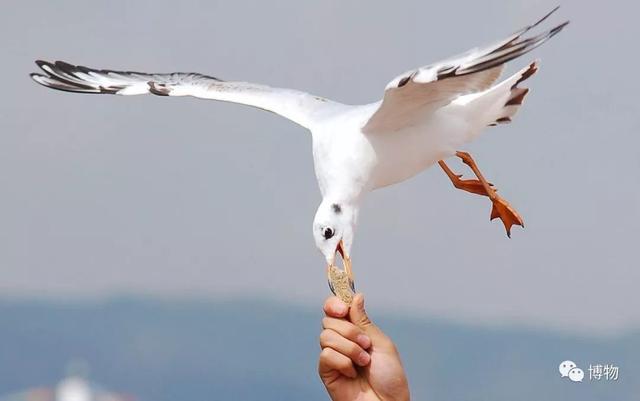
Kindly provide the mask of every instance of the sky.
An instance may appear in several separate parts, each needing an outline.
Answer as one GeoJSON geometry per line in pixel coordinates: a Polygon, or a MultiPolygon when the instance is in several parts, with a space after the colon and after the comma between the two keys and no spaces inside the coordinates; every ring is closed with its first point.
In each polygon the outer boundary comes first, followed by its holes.
{"type": "MultiPolygon", "coordinates": [[[[28,79],[37,59],[62,60],[91,67],[155,72],[194,71],[229,80],[241,80],[303,90],[353,105],[379,100],[388,81],[405,71],[498,39],[545,15],[557,2],[504,0],[443,2],[301,1],[262,1],[12,2],[0,16],[3,82],[0,113],[0,295],[7,297],[67,299],[137,295],[164,297],[270,298],[319,307],[327,293],[324,259],[315,248],[311,232],[312,219],[320,200],[313,170],[310,135],[306,130],[276,115],[237,105],[188,98],[130,97],[79,95],[47,90],[28,79]]],[[[509,240],[499,221],[489,222],[490,201],[455,189],[439,168],[433,168],[401,184],[373,192],[363,205],[352,253],[357,287],[366,294],[368,307],[405,316],[425,316],[491,326],[518,325],[590,335],[610,335],[640,328],[638,249],[640,214],[640,121],[637,104],[638,82],[633,71],[640,61],[637,50],[637,6],[630,2],[605,3],[566,1],[549,24],[571,19],[568,29],[530,54],[509,64],[506,74],[540,58],[540,72],[526,83],[532,89],[514,123],[490,129],[468,147],[485,175],[524,217],[526,229],[515,227],[509,240]]],[[[469,175],[462,164],[452,159],[450,166],[469,175]]]]}

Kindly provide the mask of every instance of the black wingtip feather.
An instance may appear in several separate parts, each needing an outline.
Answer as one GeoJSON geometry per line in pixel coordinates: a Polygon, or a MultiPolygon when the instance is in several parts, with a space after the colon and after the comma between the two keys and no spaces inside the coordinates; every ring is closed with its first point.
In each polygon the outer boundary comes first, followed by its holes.
{"type": "Polygon", "coordinates": [[[561,31],[564,27],[568,25],[569,21],[566,21],[547,31],[537,35],[520,41],[514,40],[507,46],[503,46],[495,51],[506,51],[506,53],[492,59],[487,60],[474,65],[469,66],[463,70],[459,70],[457,75],[463,75],[477,72],[489,69],[506,63],[535,49],[544,43],[552,37],[561,31]],[[508,50],[510,48],[513,50],[508,50]]]}
{"type": "Polygon", "coordinates": [[[78,67],[66,62],[58,60],[57,60],[53,63],[56,68],[57,68],[66,73],[71,74],[75,71],[78,70],[78,67]]]}
{"type": "Polygon", "coordinates": [[[549,35],[549,37],[551,37],[558,33],[565,27],[570,23],[570,20],[567,20],[550,30],[549,35]]]}
{"type": "Polygon", "coordinates": [[[50,68],[53,68],[53,64],[45,60],[39,60],[41,59],[35,61],[35,62],[39,68],[47,74],[48,77],[50,75],[48,71],[46,71],[44,67],[46,66],[50,68]]]}
{"type": "Polygon", "coordinates": [[[532,28],[537,26],[543,22],[553,14],[560,8],[560,5],[558,5],[549,12],[535,23],[532,25],[531,26],[532,28]]]}
{"type": "Polygon", "coordinates": [[[57,61],[53,63],[39,59],[34,62],[45,74],[32,73],[30,76],[35,82],[49,88],[67,92],[84,93],[100,93],[100,89],[95,87],[70,80],[65,74],[73,76],[71,72],[64,71],[66,67],[71,65],[66,63],[57,61]]]}
{"type": "Polygon", "coordinates": [[[520,105],[523,103],[524,99],[528,93],[529,92],[529,88],[522,88],[523,90],[517,94],[518,95],[512,97],[505,103],[505,107],[510,106],[515,106],[520,105]]]}
{"type": "Polygon", "coordinates": [[[538,63],[539,62],[535,61],[531,63],[530,63],[527,69],[522,73],[520,77],[511,88],[512,89],[516,88],[519,84],[529,78],[537,72],[539,68],[538,63]]]}
{"type": "Polygon", "coordinates": [[[517,36],[514,40],[534,28],[538,26],[546,20],[560,8],[560,5],[558,5],[545,15],[532,24],[528,25],[520,30],[515,32],[517,36]]]}

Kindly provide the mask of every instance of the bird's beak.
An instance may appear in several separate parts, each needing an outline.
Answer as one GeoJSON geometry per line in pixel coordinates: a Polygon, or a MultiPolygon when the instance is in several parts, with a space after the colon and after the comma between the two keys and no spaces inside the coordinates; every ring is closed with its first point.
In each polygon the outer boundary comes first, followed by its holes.
{"type": "Polygon", "coordinates": [[[353,280],[353,278],[351,268],[351,261],[349,255],[347,255],[344,246],[343,240],[340,240],[336,248],[336,254],[340,253],[339,254],[343,261],[344,271],[348,274],[349,278],[353,280]]]}
{"type": "MultiPolygon", "coordinates": [[[[327,271],[329,282],[329,287],[333,293],[341,298],[345,301],[345,299],[352,299],[351,296],[355,289],[350,257],[346,253],[343,241],[340,240],[335,250],[335,254],[339,254],[343,262],[343,271],[340,271],[335,264],[335,256],[334,257],[334,261],[327,266],[327,271]],[[349,288],[352,293],[346,294],[349,288]],[[343,294],[348,297],[344,299],[343,294]],[[342,285],[338,283],[342,281],[342,285]]],[[[350,304],[350,301],[345,303],[350,304]]]]}

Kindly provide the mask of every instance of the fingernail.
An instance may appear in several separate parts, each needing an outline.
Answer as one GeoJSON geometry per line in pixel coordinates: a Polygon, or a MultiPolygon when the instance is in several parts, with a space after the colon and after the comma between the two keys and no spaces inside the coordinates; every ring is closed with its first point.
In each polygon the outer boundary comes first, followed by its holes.
{"type": "Polygon", "coordinates": [[[361,366],[365,366],[369,363],[370,359],[370,355],[366,352],[362,351],[358,357],[358,364],[361,366]]]}
{"type": "Polygon", "coordinates": [[[367,335],[361,334],[359,334],[356,339],[357,343],[365,349],[369,348],[371,344],[371,340],[370,339],[367,335]]]}

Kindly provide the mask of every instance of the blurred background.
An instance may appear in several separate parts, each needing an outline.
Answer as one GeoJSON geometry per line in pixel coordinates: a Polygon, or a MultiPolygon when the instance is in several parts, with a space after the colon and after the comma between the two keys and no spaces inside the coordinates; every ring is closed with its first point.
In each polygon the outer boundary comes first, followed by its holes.
{"type": "MultiPolygon", "coordinates": [[[[321,1],[217,1],[54,2],[6,1],[0,20],[3,77],[0,120],[0,400],[64,401],[119,400],[161,401],[327,399],[316,373],[322,301],[328,294],[324,264],[312,241],[311,222],[320,198],[313,171],[310,134],[276,115],[241,106],[187,98],[131,97],[76,95],[43,89],[28,78],[36,59],[61,60],[92,67],[157,72],[188,71],[303,90],[347,103],[367,103],[379,99],[387,82],[402,72],[498,39],[538,19],[558,4],[552,1],[321,1]]],[[[447,177],[436,167],[402,184],[375,192],[364,205],[352,255],[359,289],[366,294],[369,314],[398,343],[416,400],[636,400],[640,390],[640,303],[637,230],[640,219],[640,169],[637,64],[638,6],[631,1],[594,2],[564,1],[548,26],[570,18],[571,25],[547,44],[509,65],[507,75],[534,59],[542,59],[540,73],[526,83],[532,90],[513,124],[489,129],[469,149],[485,174],[524,217],[526,229],[515,227],[510,241],[499,221],[489,222],[490,202],[453,189],[447,177]],[[582,384],[560,378],[557,365],[570,358],[587,374],[582,384]],[[610,364],[619,368],[619,380],[589,379],[588,366],[610,364]]],[[[455,170],[469,174],[456,160],[455,170]]]]}

